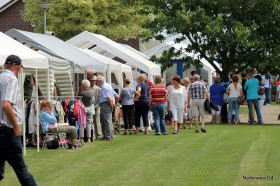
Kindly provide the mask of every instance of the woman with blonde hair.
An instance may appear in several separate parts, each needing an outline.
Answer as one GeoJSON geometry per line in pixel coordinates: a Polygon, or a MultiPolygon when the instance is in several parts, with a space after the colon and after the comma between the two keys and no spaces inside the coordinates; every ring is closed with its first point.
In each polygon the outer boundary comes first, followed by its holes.
{"type": "Polygon", "coordinates": [[[57,124],[57,119],[53,113],[53,105],[49,101],[45,100],[41,103],[42,109],[40,113],[40,121],[43,127],[43,130],[46,132],[51,132],[66,133],[67,138],[69,139],[75,149],[77,147],[76,144],[77,136],[76,127],[67,125],[63,125],[61,126],[57,124]]]}
{"type": "MultiPolygon", "coordinates": [[[[183,129],[186,129],[186,122],[188,118],[190,122],[189,130],[190,129],[192,128],[192,118],[191,109],[189,109],[184,113],[183,118],[183,123],[182,125],[183,129]]],[[[186,96],[188,99],[188,90],[190,82],[190,79],[187,77],[186,76],[183,80],[183,84],[186,90],[186,96]]]]}
{"type": "Polygon", "coordinates": [[[148,116],[149,112],[149,95],[148,91],[149,87],[148,86],[145,82],[146,77],[142,74],[139,74],[137,77],[137,81],[138,83],[136,89],[136,91],[140,93],[141,95],[139,98],[135,100],[135,123],[136,129],[135,134],[139,134],[140,122],[141,116],[143,120],[143,124],[145,128],[144,134],[148,134],[149,120],[148,116]]]}
{"type": "Polygon", "coordinates": [[[82,96],[81,100],[85,107],[86,113],[86,125],[80,125],[80,133],[79,131],[80,138],[84,139],[84,131],[86,128],[86,132],[87,142],[91,142],[91,138],[92,138],[91,132],[93,124],[93,118],[92,116],[96,113],[92,113],[96,110],[93,109],[94,101],[94,93],[90,88],[90,81],[85,79],[81,82],[82,84],[82,90],[79,94],[79,96],[82,96]]]}

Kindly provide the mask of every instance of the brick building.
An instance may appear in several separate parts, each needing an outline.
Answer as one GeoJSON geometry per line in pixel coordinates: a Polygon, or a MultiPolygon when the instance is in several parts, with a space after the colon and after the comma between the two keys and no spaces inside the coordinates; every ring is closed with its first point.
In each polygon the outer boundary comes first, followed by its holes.
{"type": "Polygon", "coordinates": [[[5,32],[12,28],[14,28],[22,30],[29,31],[33,32],[34,30],[30,23],[23,21],[23,19],[21,17],[21,11],[23,10],[24,6],[24,5],[22,0],[1,0],[0,3],[0,30],[1,32],[5,32]]]}

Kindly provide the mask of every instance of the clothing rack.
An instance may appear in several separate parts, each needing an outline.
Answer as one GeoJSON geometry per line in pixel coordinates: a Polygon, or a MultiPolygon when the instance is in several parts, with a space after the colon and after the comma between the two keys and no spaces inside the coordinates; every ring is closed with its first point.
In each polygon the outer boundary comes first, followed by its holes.
{"type": "MultiPolygon", "coordinates": [[[[39,124],[40,126],[39,121],[39,114],[37,114],[37,132],[36,130],[37,136],[37,149],[38,153],[40,151],[39,148],[39,124]]],[[[65,98],[77,98],[79,99],[83,97],[81,96],[53,96],[53,98],[58,98],[56,99],[65,98]]],[[[46,97],[44,96],[31,96],[33,97],[28,96],[24,96],[24,99],[31,98],[35,98],[37,102],[38,101],[40,101],[38,100],[43,98],[46,99],[46,97]]],[[[26,148],[25,145],[26,145],[25,142],[25,129],[23,130],[24,134],[24,149],[26,148]]],[[[39,108],[37,103],[36,108],[37,113],[39,113],[39,108]]],[[[24,119],[24,121],[24,129],[26,124],[24,119]]],[[[25,115],[24,118],[26,117],[25,115]]]]}

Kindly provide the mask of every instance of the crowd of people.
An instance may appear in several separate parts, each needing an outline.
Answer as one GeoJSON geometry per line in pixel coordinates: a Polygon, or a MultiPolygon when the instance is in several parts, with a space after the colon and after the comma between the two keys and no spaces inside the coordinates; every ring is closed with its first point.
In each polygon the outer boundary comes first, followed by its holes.
{"type": "MultiPolygon", "coordinates": [[[[89,77],[81,82],[81,90],[79,94],[84,107],[85,117],[85,125],[79,127],[79,137],[88,142],[92,139],[97,140],[101,139],[108,141],[114,140],[114,129],[112,119],[112,114],[118,103],[121,102],[124,124],[124,135],[140,133],[141,119],[144,127],[144,134],[149,135],[148,129],[151,124],[149,117],[149,112],[153,112],[155,135],[168,135],[168,131],[166,128],[166,116],[168,115],[172,121],[173,134],[179,134],[181,128],[187,128],[186,121],[189,120],[189,129],[192,129],[192,123],[195,122],[195,133],[206,132],[204,123],[206,114],[205,109],[205,103],[207,100],[210,104],[213,124],[220,124],[225,111],[228,124],[234,123],[239,124],[239,109],[242,102],[242,98],[245,98],[249,112],[249,120],[250,124],[258,123],[263,125],[263,105],[271,104],[271,91],[273,82],[273,78],[268,72],[262,75],[255,71],[240,75],[243,78],[240,80],[238,75],[233,75],[222,81],[220,77],[214,77],[214,83],[209,87],[194,70],[191,77],[182,79],[180,76],[176,75],[170,79],[170,86],[164,87],[162,77],[158,75],[154,77],[154,83],[148,80],[146,74],[138,74],[136,88],[131,88],[129,79],[124,79],[124,85],[119,94],[115,91],[111,85],[106,82],[102,75],[89,77]],[[198,124],[201,120],[201,126],[200,131],[198,124]],[[257,120],[256,122],[254,116],[256,112],[257,120]]],[[[0,146],[1,151],[6,152],[0,154],[0,180],[3,179],[6,160],[12,165],[22,185],[23,184],[36,185],[32,175],[29,173],[22,157],[20,137],[21,131],[19,124],[22,123],[21,110],[22,110],[18,84],[16,76],[21,68],[21,59],[16,56],[12,55],[7,58],[4,66],[5,70],[1,73],[0,77],[1,89],[0,94],[1,100],[0,104],[2,109],[0,111],[1,115],[0,132],[1,141],[0,146]]],[[[54,129],[52,125],[57,123],[57,119],[53,113],[53,106],[50,101],[44,100],[41,105],[40,119],[44,131],[50,132],[54,129]]],[[[68,125],[63,125],[55,127],[58,132],[62,132],[66,134],[75,150],[78,136],[76,127],[68,125]]],[[[280,102],[280,78],[278,78],[276,84],[277,88],[276,93],[276,102],[280,102]]]]}
{"type": "MultiPolygon", "coordinates": [[[[121,105],[123,119],[124,135],[128,135],[138,134],[141,130],[145,135],[149,134],[149,127],[152,125],[155,131],[155,135],[167,135],[166,122],[166,118],[170,117],[174,134],[179,134],[182,128],[187,128],[192,129],[194,121],[195,125],[195,133],[206,132],[205,125],[206,110],[205,109],[205,99],[209,102],[211,107],[212,123],[217,124],[224,123],[223,118],[224,114],[226,119],[225,123],[231,124],[232,123],[237,124],[240,122],[239,117],[240,104],[247,103],[249,112],[248,121],[251,125],[255,123],[263,124],[263,105],[271,104],[271,98],[272,76],[268,73],[261,75],[254,71],[246,74],[229,76],[226,80],[222,79],[218,76],[213,78],[214,82],[210,87],[194,70],[191,77],[187,77],[183,79],[177,75],[173,76],[170,80],[170,84],[166,88],[163,84],[163,80],[160,75],[154,76],[153,83],[147,79],[146,73],[137,75],[137,80],[135,88],[131,87],[132,82],[125,78],[123,84],[124,85],[119,94],[115,91],[111,85],[107,83],[102,75],[95,76],[91,76],[81,82],[81,89],[79,93],[81,100],[85,107],[86,117],[86,125],[79,130],[79,137],[83,140],[89,142],[92,140],[103,140],[110,141],[114,140],[114,125],[112,113],[118,105],[121,105]],[[153,120],[151,122],[150,113],[152,113],[153,120]],[[186,121],[189,121],[189,127],[187,127],[186,121]],[[201,122],[201,127],[199,131],[199,122],[201,122]],[[143,129],[141,128],[142,123],[143,129]],[[257,120],[255,118],[256,114],[257,120]]],[[[276,101],[280,101],[280,80],[278,79],[279,88],[276,101]]],[[[71,130],[67,127],[67,135],[77,138],[77,134],[68,134],[71,130]]],[[[49,110],[46,106],[41,112],[42,117],[49,110]]],[[[48,101],[47,106],[50,107],[48,101]]],[[[53,123],[53,120],[48,123],[53,123]]],[[[75,141],[73,143],[75,147],[75,141]]]]}

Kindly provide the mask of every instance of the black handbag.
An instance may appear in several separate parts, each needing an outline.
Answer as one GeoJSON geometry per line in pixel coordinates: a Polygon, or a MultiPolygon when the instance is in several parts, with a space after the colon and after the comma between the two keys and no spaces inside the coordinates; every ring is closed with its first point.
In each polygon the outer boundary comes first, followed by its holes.
{"type": "Polygon", "coordinates": [[[47,148],[50,149],[55,149],[59,148],[59,142],[57,138],[54,139],[47,142],[47,148]]]}
{"type": "Polygon", "coordinates": [[[207,98],[204,103],[204,107],[207,112],[211,114],[210,102],[209,102],[207,98]]]}
{"type": "Polygon", "coordinates": [[[214,104],[210,101],[210,106],[213,110],[218,111],[219,111],[219,108],[214,104]]]}

